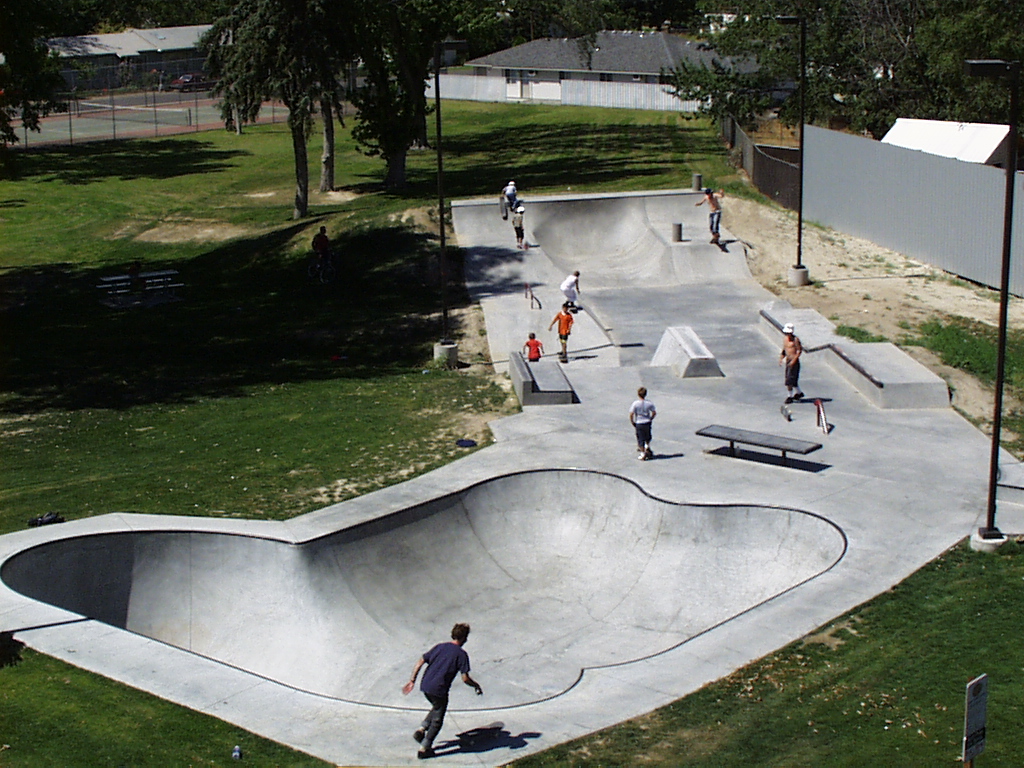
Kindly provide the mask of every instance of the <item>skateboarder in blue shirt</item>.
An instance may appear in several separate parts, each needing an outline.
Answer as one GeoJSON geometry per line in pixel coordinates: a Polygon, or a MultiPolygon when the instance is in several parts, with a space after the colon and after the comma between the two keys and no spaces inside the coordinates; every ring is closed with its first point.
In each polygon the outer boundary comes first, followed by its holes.
{"type": "Polygon", "coordinates": [[[470,628],[468,624],[456,623],[451,632],[452,641],[435,645],[417,661],[410,679],[403,688],[403,693],[407,695],[414,689],[417,677],[423,665],[428,665],[419,687],[432,706],[413,738],[422,745],[416,756],[422,760],[434,756],[432,745],[442,726],[447,709],[450,687],[456,675],[460,673],[464,683],[474,688],[477,695],[483,695],[482,687],[469,675],[470,663],[468,655],[462,647],[468,639],[470,628]]]}

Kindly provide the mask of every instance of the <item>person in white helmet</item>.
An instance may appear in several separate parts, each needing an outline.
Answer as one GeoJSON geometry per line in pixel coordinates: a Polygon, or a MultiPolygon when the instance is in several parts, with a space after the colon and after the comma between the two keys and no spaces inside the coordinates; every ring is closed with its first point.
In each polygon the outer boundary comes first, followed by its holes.
{"type": "Polygon", "coordinates": [[[524,220],[525,207],[520,204],[516,208],[512,218],[512,223],[516,236],[517,244],[517,248],[524,249],[524,227],[523,218],[524,220]]]}
{"type": "Polygon", "coordinates": [[[516,185],[514,180],[510,180],[503,189],[499,200],[501,213],[503,220],[508,220],[508,211],[513,210],[517,207],[517,194],[516,185]]]}

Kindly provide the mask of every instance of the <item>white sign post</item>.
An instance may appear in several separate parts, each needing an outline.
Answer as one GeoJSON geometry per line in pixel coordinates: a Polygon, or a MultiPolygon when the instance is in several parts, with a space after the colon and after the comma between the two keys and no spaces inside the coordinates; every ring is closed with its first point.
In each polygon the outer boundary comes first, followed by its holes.
{"type": "Polygon", "coordinates": [[[963,764],[969,768],[973,768],[973,761],[975,757],[983,752],[985,747],[987,703],[987,691],[988,687],[987,674],[983,674],[968,683],[966,687],[965,712],[965,724],[963,744],[963,764]]]}

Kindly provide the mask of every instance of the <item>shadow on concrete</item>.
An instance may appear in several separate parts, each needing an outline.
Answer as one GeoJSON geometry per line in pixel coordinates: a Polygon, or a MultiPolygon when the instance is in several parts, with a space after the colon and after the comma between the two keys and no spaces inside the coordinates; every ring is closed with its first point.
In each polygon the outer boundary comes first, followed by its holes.
{"type": "Polygon", "coordinates": [[[833,465],[787,456],[784,460],[780,455],[768,454],[737,446],[734,455],[728,446],[723,446],[718,448],[704,451],[707,454],[745,460],[763,464],[784,467],[814,473],[820,472],[831,467],[833,465]]]}
{"type": "Polygon", "coordinates": [[[491,724],[473,729],[457,734],[456,738],[433,745],[436,757],[445,757],[457,754],[480,753],[501,749],[515,750],[525,748],[528,744],[528,739],[538,739],[542,734],[538,732],[523,732],[515,736],[504,728],[504,723],[496,722],[491,724]]]}

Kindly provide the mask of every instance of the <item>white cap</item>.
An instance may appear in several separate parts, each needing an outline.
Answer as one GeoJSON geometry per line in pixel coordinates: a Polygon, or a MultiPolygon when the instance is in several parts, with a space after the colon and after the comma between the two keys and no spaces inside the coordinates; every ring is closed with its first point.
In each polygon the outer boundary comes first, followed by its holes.
{"type": "Polygon", "coordinates": [[[791,323],[786,323],[782,330],[783,334],[790,334],[794,333],[794,325],[791,323]]]}
{"type": "Polygon", "coordinates": [[[509,186],[515,186],[515,184],[514,180],[510,180],[508,183],[509,186]]]}
{"type": "Polygon", "coordinates": [[[523,206],[519,206],[516,210],[517,213],[523,213],[525,212],[525,208],[523,206]]]}

